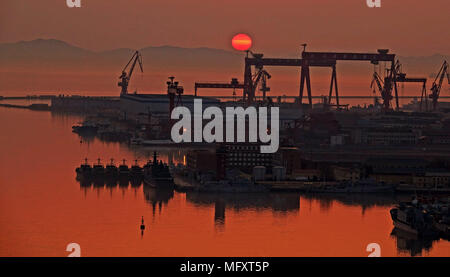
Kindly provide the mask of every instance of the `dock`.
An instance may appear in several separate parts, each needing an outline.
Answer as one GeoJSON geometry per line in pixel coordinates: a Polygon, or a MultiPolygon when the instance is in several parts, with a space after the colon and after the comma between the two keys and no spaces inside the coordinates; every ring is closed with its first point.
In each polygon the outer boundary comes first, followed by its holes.
{"type": "Polygon", "coordinates": [[[0,103],[0,107],[12,108],[27,109],[39,111],[50,111],[51,109],[51,107],[47,104],[38,104],[24,105],[6,104],[0,103]]]}

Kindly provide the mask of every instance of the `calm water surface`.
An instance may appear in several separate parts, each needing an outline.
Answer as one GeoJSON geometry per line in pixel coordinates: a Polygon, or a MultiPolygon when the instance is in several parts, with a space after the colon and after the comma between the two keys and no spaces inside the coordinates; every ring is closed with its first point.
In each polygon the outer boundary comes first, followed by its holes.
{"type": "MultiPolygon", "coordinates": [[[[294,193],[223,195],[156,191],[142,186],[81,186],[75,179],[75,169],[86,156],[92,161],[100,157],[105,161],[113,158],[117,160],[125,159],[130,163],[137,158],[143,164],[154,149],[135,150],[116,143],[105,143],[95,139],[82,140],[71,132],[71,126],[82,119],[77,117],[57,115],[51,113],[5,108],[0,108],[0,256],[67,256],[66,247],[68,243],[75,242],[81,245],[81,256],[367,256],[366,245],[375,242],[381,245],[381,256],[450,256],[450,245],[449,241],[418,241],[404,234],[395,234],[388,211],[400,198],[393,196],[306,196],[294,193]],[[141,215],[145,218],[146,229],[142,235],[139,229],[141,215]]],[[[162,158],[182,162],[184,152],[161,149],[162,158]]]]}

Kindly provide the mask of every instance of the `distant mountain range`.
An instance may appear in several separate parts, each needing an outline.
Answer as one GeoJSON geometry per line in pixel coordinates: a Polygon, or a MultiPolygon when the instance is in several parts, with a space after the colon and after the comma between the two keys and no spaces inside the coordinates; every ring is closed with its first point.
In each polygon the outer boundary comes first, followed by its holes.
{"type": "MultiPolygon", "coordinates": [[[[7,66],[13,66],[34,65],[47,67],[66,68],[80,66],[93,69],[98,68],[110,67],[119,68],[127,62],[134,50],[126,48],[97,52],[74,46],[61,40],[51,39],[38,39],[30,41],[23,41],[12,43],[6,43],[0,44],[0,63],[2,67],[7,66]]],[[[185,68],[208,71],[211,70],[242,70],[244,54],[226,50],[202,47],[203,48],[185,48],[173,46],[151,46],[140,49],[146,67],[165,70],[173,68],[185,68]]],[[[436,71],[444,59],[450,60],[448,55],[434,54],[435,55],[416,57],[406,57],[398,56],[405,70],[415,74],[424,73],[430,74],[436,71]]]]}
{"type": "MultiPolygon", "coordinates": [[[[114,95],[118,92],[117,81],[121,71],[135,50],[125,48],[103,51],[93,51],[75,46],[60,40],[52,39],[37,39],[35,40],[0,44],[0,92],[10,94],[18,94],[40,92],[51,92],[114,95]]],[[[230,81],[232,77],[237,77],[241,82],[243,77],[245,53],[204,47],[200,48],[186,48],[171,46],[150,46],[140,49],[144,62],[144,74],[133,78],[130,89],[148,92],[164,92],[167,76],[175,76],[185,87],[185,91],[192,93],[195,81],[230,81]]],[[[370,93],[369,89],[373,68],[370,64],[342,62],[338,66],[339,86],[345,89],[343,93],[352,94],[370,93]]],[[[436,54],[422,57],[399,57],[405,72],[411,77],[431,77],[437,72],[444,60],[450,61],[449,55],[436,54]]],[[[298,95],[299,70],[291,68],[277,68],[271,67],[267,69],[273,76],[269,83],[274,94],[298,95]]],[[[326,70],[314,69],[312,80],[315,94],[326,94],[329,86],[330,71],[326,70]]],[[[281,54],[277,57],[294,57],[281,54]]],[[[414,86],[411,93],[416,93],[414,86]]]]}
{"type": "MultiPolygon", "coordinates": [[[[79,66],[88,68],[109,67],[113,66],[116,69],[124,66],[135,50],[125,48],[96,52],[71,45],[63,41],[52,39],[38,39],[30,41],[22,41],[14,43],[8,43],[0,44],[0,65],[16,66],[31,65],[63,67],[69,68],[79,66]]],[[[217,49],[207,48],[186,48],[170,46],[152,46],[139,49],[145,62],[145,66],[152,68],[166,69],[174,67],[179,68],[191,68],[208,70],[208,68],[228,68],[232,67],[239,68],[243,60],[244,54],[240,53],[217,49]]]]}

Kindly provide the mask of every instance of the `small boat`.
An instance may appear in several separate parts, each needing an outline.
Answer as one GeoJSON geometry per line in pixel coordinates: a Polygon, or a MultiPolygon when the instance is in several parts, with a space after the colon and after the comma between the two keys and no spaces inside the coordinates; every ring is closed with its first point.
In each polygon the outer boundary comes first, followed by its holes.
{"type": "Polygon", "coordinates": [[[153,159],[152,163],[149,162],[145,167],[144,177],[144,181],[145,185],[152,187],[159,188],[173,188],[174,186],[173,178],[170,172],[169,166],[165,164],[161,161],[158,162],[157,158],[157,154],[158,153],[154,152],[153,159]]]}
{"type": "Polygon", "coordinates": [[[141,178],[143,175],[143,171],[142,166],[141,168],[138,164],[138,160],[135,160],[135,164],[131,167],[131,172],[130,170],[131,177],[136,178],[141,178]]]}
{"type": "Polygon", "coordinates": [[[213,181],[207,182],[196,187],[195,186],[195,191],[202,192],[228,193],[248,193],[267,192],[271,189],[269,186],[262,184],[255,184],[250,181],[243,180],[237,181],[232,182],[227,180],[221,181],[213,181]]]}
{"type": "Polygon", "coordinates": [[[141,138],[136,137],[132,137],[130,140],[130,144],[133,145],[141,145],[143,141],[143,139],[141,138]]]}
{"type": "Polygon", "coordinates": [[[161,140],[141,140],[140,143],[141,145],[148,146],[166,146],[175,145],[176,143],[169,139],[163,139],[161,140]]]}
{"type": "Polygon", "coordinates": [[[118,175],[118,170],[117,166],[114,163],[114,159],[111,159],[111,160],[110,164],[106,165],[105,170],[105,174],[107,178],[116,178],[118,175]]]}
{"type": "Polygon", "coordinates": [[[90,133],[94,133],[97,132],[98,128],[95,123],[88,121],[84,121],[83,123],[76,125],[72,126],[72,132],[80,134],[90,133]]]}
{"type": "Polygon", "coordinates": [[[395,186],[387,184],[381,184],[376,182],[372,180],[363,180],[353,183],[346,182],[335,185],[331,185],[320,187],[311,188],[311,192],[324,193],[393,193],[395,190],[395,186]]]}
{"type": "Polygon", "coordinates": [[[77,177],[88,177],[90,176],[92,172],[92,168],[91,165],[88,164],[88,160],[89,159],[85,158],[85,163],[80,166],[81,167],[76,168],[77,177]]]}
{"type": "Polygon", "coordinates": [[[97,164],[93,165],[92,172],[92,174],[94,178],[99,177],[103,177],[105,173],[105,169],[103,165],[101,164],[101,160],[99,157],[97,164]]]}
{"type": "Polygon", "coordinates": [[[127,166],[125,162],[127,161],[124,158],[123,160],[123,164],[120,165],[118,169],[119,175],[119,177],[126,177],[128,178],[130,174],[130,170],[128,166],[127,166]]]}

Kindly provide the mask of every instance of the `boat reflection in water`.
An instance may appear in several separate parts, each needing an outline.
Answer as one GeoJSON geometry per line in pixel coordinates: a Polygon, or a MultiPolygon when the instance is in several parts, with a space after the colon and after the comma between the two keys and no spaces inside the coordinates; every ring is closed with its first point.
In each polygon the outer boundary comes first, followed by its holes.
{"type": "Polygon", "coordinates": [[[158,207],[158,210],[160,214],[162,211],[163,205],[167,205],[169,202],[174,196],[174,191],[173,189],[165,188],[157,188],[144,185],[143,188],[143,192],[145,197],[145,201],[152,206],[153,212],[154,215],[156,211],[156,207],[158,207]]]}
{"type": "Polygon", "coordinates": [[[399,254],[403,253],[412,256],[421,256],[425,252],[429,252],[432,248],[435,242],[439,241],[439,239],[420,237],[409,232],[407,232],[397,228],[394,228],[391,233],[391,237],[396,240],[396,246],[399,254]]]}
{"type": "Polygon", "coordinates": [[[331,209],[334,202],[342,203],[347,206],[360,206],[363,215],[367,209],[378,206],[379,207],[390,207],[400,202],[410,200],[411,196],[407,194],[381,193],[351,193],[347,194],[343,193],[331,194],[322,193],[320,194],[302,194],[302,198],[306,199],[317,200],[320,202],[320,206],[322,210],[327,210],[331,209]]]}
{"type": "MultiPolygon", "coordinates": [[[[327,213],[333,209],[333,205],[342,205],[350,207],[360,207],[363,216],[368,209],[375,207],[383,207],[390,208],[401,202],[411,200],[412,196],[407,194],[306,194],[294,192],[271,192],[249,193],[209,193],[192,191],[182,192],[177,191],[170,187],[152,187],[141,182],[129,185],[131,181],[119,178],[118,180],[111,182],[106,181],[106,186],[83,180],[78,180],[81,188],[86,189],[90,187],[97,189],[113,190],[117,189],[130,190],[134,188],[135,194],[140,192],[135,189],[141,187],[145,202],[152,207],[152,214],[164,215],[164,208],[168,206],[175,195],[185,194],[185,200],[199,208],[213,208],[214,225],[217,231],[224,231],[226,225],[228,212],[239,213],[248,211],[263,212],[269,210],[278,215],[301,213],[301,201],[305,201],[304,206],[308,207],[308,203],[313,205],[317,203],[321,212],[327,213]]],[[[397,249],[399,255],[421,256],[429,252],[439,240],[419,237],[401,230],[394,228],[391,233],[386,235],[395,240],[397,249]]]]}
{"type": "Polygon", "coordinates": [[[268,193],[214,193],[192,192],[186,192],[186,200],[198,206],[214,206],[214,218],[216,226],[220,228],[225,225],[226,213],[227,208],[237,212],[247,210],[266,210],[270,209],[275,212],[285,213],[290,212],[298,212],[300,209],[300,193],[282,193],[278,192],[268,193]]]}

